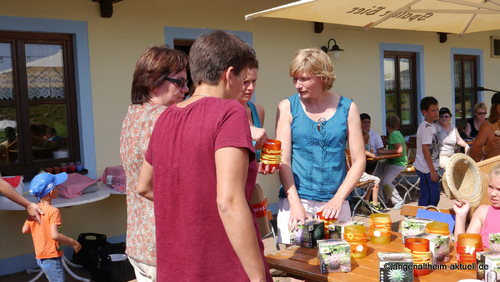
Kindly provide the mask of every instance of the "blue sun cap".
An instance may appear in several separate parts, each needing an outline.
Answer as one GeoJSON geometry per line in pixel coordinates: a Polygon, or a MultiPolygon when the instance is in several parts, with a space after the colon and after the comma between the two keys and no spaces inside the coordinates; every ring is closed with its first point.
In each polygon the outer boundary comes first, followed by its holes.
{"type": "Polygon", "coordinates": [[[66,171],[55,175],[48,173],[44,172],[35,176],[32,180],[30,184],[30,191],[29,189],[30,194],[36,196],[40,200],[51,192],[55,186],[61,184],[66,181],[68,177],[66,171]]]}

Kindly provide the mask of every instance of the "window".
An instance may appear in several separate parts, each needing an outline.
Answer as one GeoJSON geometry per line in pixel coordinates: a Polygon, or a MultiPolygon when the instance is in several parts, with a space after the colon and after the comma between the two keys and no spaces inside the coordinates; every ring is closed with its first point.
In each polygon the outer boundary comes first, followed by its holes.
{"type": "Polygon", "coordinates": [[[390,115],[396,115],[400,117],[401,121],[400,131],[405,135],[412,134],[416,132],[418,126],[417,113],[417,106],[416,71],[416,54],[409,52],[400,52],[384,51],[384,73],[385,95],[385,111],[386,117],[390,115]]]}
{"type": "Polygon", "coordinates": [[[477,85],[477,57],[472,55],[454,55],[454,77],[455,109],[455,122],[457,127],[464,128],[468,119],[473,118],[473,109],[478,100],[478,97],[476,89],[477,85]]]}
{"type": "Polygon", "coordinates": [[[491,58],[500,58],[500,37],[492,37],[494,36],[490,37],[490,54],[491,58]]]}
{"type": "MultiPolygon", "coordinates": [[[[191,39],[192,40],[174,39],[174,49],[179,50],[183,52],[188,55],[190,51],[191,47],[195,40],[191,39]]],[[[193,83],[191,79],[190,71],[188,67],[187,73],[188,83],[188,87],[190,90],[185,95],[185,97],[192,94],[194,90],[193,83]]]]}
{"type": "Polygon", "coordinates": [[[80,161],[80,149],[78,127],[74,67],[73,46],[73,37],[69,34],[43,33],[36,33],[0,31],[0,141],[0,169],[4,175],[21,174],[30,176],[38,172],[41,168],[57,166],[63,162],[80,161]]]}

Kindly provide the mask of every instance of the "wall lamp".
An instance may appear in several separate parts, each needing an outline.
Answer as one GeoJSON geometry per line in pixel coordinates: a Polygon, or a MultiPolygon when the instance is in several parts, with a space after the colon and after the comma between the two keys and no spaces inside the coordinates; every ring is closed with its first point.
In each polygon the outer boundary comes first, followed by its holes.
{"type": "Polygon", "coordinates": [[[500,94],[500,91],[486,88],[479,86],[475,88],[477,89],[475,90],[480,91],[486,91],[497,92],[495,93],[494,93],[491,99],[491,103],[493,104],[498,103],[498,99],[500,94]]]}
{"type": "Polygon", "coordinates": [[[475,88],[477,89],[475,90],[480,91],[487,91],[496,92],[500,92],[499,90],[495,90],[486,88],[479,86],[475,88]]]}
{"type": "Polygon", "coordinates": [[[321,49],[326,53],[328,53],[328,51],[332,51],[333,53],[333,59],[336,60],[339,58],[340,52],[340,51],[344,51],[344,50],[340,48],[337,44],[335,39],[331,38],[332,39],[329,39],[327,46],[322,46],[321,49]],[[332,42],[332,40],[334,44],[330,49],[330,42],[332,42]]]}

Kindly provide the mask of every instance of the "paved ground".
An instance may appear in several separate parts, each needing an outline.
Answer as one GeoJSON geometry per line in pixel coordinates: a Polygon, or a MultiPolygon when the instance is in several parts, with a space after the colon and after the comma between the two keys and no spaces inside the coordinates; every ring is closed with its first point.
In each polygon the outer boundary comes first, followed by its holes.
{"type": "MultiPolygon", "coordinates": [[[[14,282],[29,281],[37,275],[35,274],[28,274],[25,272],[21,272],[10,275],[0,276],[0,281],[5,282],[14,282]]],[[[274,281],[289,282],[302,281],[289,276],[285,273],[271,268],[271,273],[273,276],[274,281]]],[[[400,220],[405,217],[400,215],[400,210],[390,210],[386,213],[390,214],[393,224],[393,231],[397,231],[400,220]]],[[[272,237],[263,240],[265,245],[265,253],[268,254],[276,251],[275,243],[272,237]]],[[[451,208],[453,205],[453,201],[447,198],[443,191],[441,193],[441,199],[438,208],[451,208]]],[[[90,274],[84,269],[74,269],[75,273],[81,277],[90,278],[90,274]]],[[[355,220],[364,222],[365,226],[369,226],[368,221],[370,216],[360,215],[356,215],[355,220]]],[[[420,193],[415,194],[411,191],[412,201],[407,200],[407,205],[417,205],[417,201],[420,193]]],[[[77,280],[67,274],[66,277],[66,281],[71,282],[76,282],[77,280]]],[[[42,277],[36,281],[44,282],[48,281],[45,277],[42,277]]],[[[403,191],[399,191],[401,195],[404,195],[403,191]]],[[[284,244],[279,247],[284,248],[284,244]]]]}

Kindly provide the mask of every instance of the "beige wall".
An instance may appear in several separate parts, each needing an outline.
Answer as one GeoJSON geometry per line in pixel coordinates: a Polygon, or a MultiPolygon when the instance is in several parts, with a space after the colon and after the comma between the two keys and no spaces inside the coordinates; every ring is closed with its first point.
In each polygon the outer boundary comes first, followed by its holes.
{"type": "MultiPolygon", "coordinates": [[[[463,36],[449,35],[446,43],[440,44],[436,33],[376,30],[365,32],[341,26],[327,25],[321,34],[314,33],[313,23],[263,18],[243,21],[246,14],[292,1],[276,0],[237,1],[227,0],[211,1],[177,0],[173,1],[153,0],[149,1],[127,0],[113,4],[114,12],[111,19],[100,18],[99,4],[88,0],[0,0],[0,16],[8,16],[74,20],[87,22],[88,31],[97,174],[101,175],[105,167],[120,164],[119,149],[119,139],[122,121],[129,103],[131,79],[136,60],[147,46],[164,43],[164,27],[207,28],[253,32],[253,44],[260,62],[259,78],[256,91],[256,101],[264,106],[266,113],[265,127],[270,137],[274,137],[276,107],[280,100],[295,93],[288,71],[288,65],[296,50],[302,48],[324,46],[332,36],[345,51],[335,63],[337,78],[332,91],[354,99],[361,111],[371,113],[373,129],[381,133],[383,125],[381,108],[379,42],[424,45],[425,95],[436,96],[443,106],[451,106],[452,97],[450,47],[483,49],[484,77],[484,86],[500,90],[500,59],[489,59],[489,35],[500,36],[500,30],[463,36]]],[[[92,204],[62,210],[65,233],[73,237],[82,232],[98,232],[106,234],[110,237],[124,234],[126,213],[125,197],[113,195],[108,199],[92,204]]],[[[22,236],[19,231],[26,215],[22,212],[0,211],[0,217],[4,231],[0,235],[0,259],[33,252],[29,236],[22,236]]],[[[280,179],[275,175],[260,177],[265,193],[271,203],[276,203],[280,179]]],[[[488,105],[491,94],[487,93],[485,99],[488,105]]]]}

